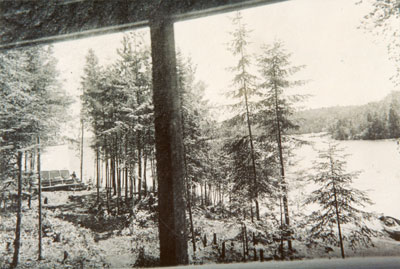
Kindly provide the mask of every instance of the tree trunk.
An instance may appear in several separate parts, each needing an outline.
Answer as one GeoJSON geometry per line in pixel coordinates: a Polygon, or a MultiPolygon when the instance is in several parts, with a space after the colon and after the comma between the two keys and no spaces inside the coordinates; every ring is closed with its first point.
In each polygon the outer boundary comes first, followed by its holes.
{"type": "MultiPolygon", "coordinates": [[[[128,205],[128,167],[127,158],[125,158],[125,163],[124,161],[125,166],[124,168],[125,174],[124,172],[125,178],[125,200],[127,207],[128,205]]],[[[125,156],[128,157],[128,143],[129,142],[125,141],[125,156]]]]}
{"type": "Polygon", "coordinates": [[[282,137],[280,121],[279,114],[280,111],[278,103],[278,95],[277,88],[275,85],[275,109],[277,130],[277,141],[281,172],[281,179],[283,207],[284,211],[285,219],[285,236],[287,236],[288,246],[289,251],[292,251],[291,233],[287,231],[290,227],[289,208],[288,204],[287,191],[285,175],[284,161],[283,156],[282,137]]]}
{"type": "Polygon", "coordinates": [[[212,203],[212,191],[211,184],[208,184],[208,197],[209,205],[213,204],[212,203]]]}
{"type": "MultiPolygon", "coordinates": [[[[138,148],[138,199],[141,200],[142,180],[142,152],[140,148],[138,148]]],[[[139,139],[138,140],[139,142],[139,139]]]]}
{"type": "Polygon", "coordinates": [[[80,179],[83,183],[83,166],[84,146],[83,148],[84,142],[84,121],[82,117],[81,120],[81,134],[80,157],[80,179]]]}
{"type": "Polygon", "coordinates": [[[96,179],[97,195],[97,203],[99,203],[100,199],[100,180],[99,176],[100,178],[99,171],[99,150],[97,146],[96,151],[96,179]]]}
{"type": "Polygon", "coordinates": [[[110,206],[110,185],[109,164],[108,154],[106,152],[105,161],[106,161],[105,165],[105,169],[106,185],[106,195],[107,211],[109,215],[111,213],[110,206]]]}
{"type": "Polygon", "coordinates": [[[147,155],[144,150],[144,154],[143,169],[143,181],[144,195],[146,198],[147,194],[147,155]]]}
{"type": "Polygon", "coordinates": [[[246,255],[249,256],[249,250],[248,241],[247,230],[246,226],[244,226],[244,230],[245,234],[244,233],[245,238],[246,248],[246,255]]]}
{"type": "Polygon", "coordinates": [[[126,171],[124,172],[125,178],[125,200],[128,204],[129,193],[128,195],[129,191],[128,191],[129,189],[129,184],[128,177],[129,179],[128,174],[128,169],[127,164],[124,169],[126,171]]]}
{"type": "Polygon", "coordinates": [[[25,151],[24,156],[24,171],[27,172],[28,157],[28,151],[25,151]]]}
{"type": "Polygon", "coordinates": [[[207,190],[207,183],[204,183],[204,198],[205,204],[204,202],[205,206],[208,206],[208,201],[207,197],[208,199],[207,190]]]}
{"type": "Polygon", "coordinates": [[[187,189],[187,204],[189,216],[190,226],[190,230],[192,237],[192,241],[193,253],[197,252],[196,251],[196,241],[194,229],[193,220],[192,211],[192,207],[190,199],[190,192],[188,187],[187,189]]]}
{"type": "Polygon", "coordinates": [[[334,162],[331,155],[330,157],[329,155],[331,168],[333,188],[334,196],[335,211],[336,211],[337,222],[339,237],[340,244],[341,250],[341,255],[344,260],[345,258],[345,256],[343,242],[341,230],[340,220],[339,209],[337,198],[337,193],[335,183],[334,167],[333,166],[334,162]]]}
{"type": "Polygon", "coordinates": [[[115,156],[113,152],[112,154],[110,162],[111,160],[111,177],[112,181],[113,195],[114,197],[117,193],[116,181],[115,160],[115,156]]]}
{"type": "Polygon", "coordinates": [[[134,174],[135,176],[134,169],[135,171],[134,165],[134,161],[131,165],[130,170],[130,175],[129,173],[130,179],[130,196],[131,202],[129,210],[131,216],[132,214],[133,216],[133,210],[135,201],[134,196],[134,180],[135,182],[134,174]]]}
{"type": "Polygon", "coordinates": [[[151,169],[152,176],[153,192],[155,193],[157,191],[156,188],[156,173],[154,171],[154,157],[152,156],[150,161],[151,169]]]}
{"type": "MultiPolygon", "coordinates": [[[[259,208],[258,199],[258,192],[257,177],[255,159],[254,148],[252,132],[250,117],[250,113],[248,104],[247,87],[245,80],[243,83],[245,101],[246,115],[248,131],[250,142],[251,158],[252,162],[253,178],[253,197],[255,201],[256,210],[256,214],[257,220],[260,220],[259,208]]],[[[244,57],[243,52],[243,50],[241,50],[242,59],[244,57]]],[[[245,71],[243,65],[243,72],[245,71]]]]}
{"type": "Polygon", "coordinates": [[[283,247],[284,243],[284,236],[283,229],[284,225],[283,220],[283,209],[282,202],[282,198],[280,195],[279,199],[280,211],[280,223],[281,228],[280,230],[281,232],[280,249],[281,258],[283,261],[284,257],[284,251],[283,247]]]}
{"type": "Polygon", "coordinates": [[[21,212],[22,202],[22,152],[18,152],[17,160],[18,172],[18,192],[17,213],[17,217],[15,234],[13,259],[11,264],[11,268],[15,268],[18,264],[19,255],[20,241],[21,217],[22,218],[21,212]]]}
{"type": "Polygon", "coordinates": [[[103,187],[103,176],[104,178],[103,172],[104,174],[103,165],[103,161],[101,157],[101,154],[99,154],[99,171],[100,185],[99,183],[100,187],[103,187]]]}
{"type": "Polygon", "coordinates": [[[246,261],[246,246],[245,233],[245,229],[246,229],[244,224],[242,224],[242,238],[243,254],[243,261],[246,261]]]}
{"type": "Polygon", "coordinates": [[[214,207],[218,202],[217,200],[218,198],[218,192],[216,188],[214,186],[213,191],[213,198],[214,202],[213,200],[214,207]]]}
{"type": "Polygon", "coordinates": [[[341,253],[342,258],[345,259],[345,256],[343,242],[341,230],[340,220],[339,213],[338,205],[337,200],[336,188],[334,188],[334,200],[336,213],[337,221],[338,230],[340,243],[341,253]]]}
{"type": "Polygon", "coordinates": [[[134,173],[135,175],[134,171],[135,171],[134,163],[132,163],[130,167],[130,175],[129,173],[130,179],[130,197],[133,201],[134,195],[134,180],[135,182],[134,173]]]}
{"type": "Polygon", "coordinates": [[[41,187],[41,160],[40,141],[40,137],[38,137],[37,140],[37,146],[38,144],[37,153],[37,164],[38,184],[38,241],[38,260],[42,260],[42,211],[41,192],[42,192],[41,187]]]}
{"type": "MultiPolygon", "coordinates": [[[[31,205],[32,191],[32,186],[31,182],[33,174],[33,169],[30,169],[29,174],[28,182],[29,186],[29,191],[30,195],[28,199],[28,203],[29,209],[31,209],[31,205]]],[[[27,150],[24,155],[25,155],[24,160],[24,169],[26,173],[28,170],[27,165],[28,167],[28,161],[29,155],[27,150]]]]}
{"type": "Polygon", "coordinates": [[[250,210],[251,218],[251,222],[254,223],[254,219],[253,206],[252,202],[251,201],[250,210]]]}
{"type": "Polygon", "coordinates": [[[194,184],[193,182],[191,185],[191,198],[192,206],[195,206],[196,204],[196,194],[195,194],[197,189],[196,186],[195,182],[194,184]]]}
{"type": "Polygon", "coordinates": [[[31,153],[30,152],[31,157],[30,159],[31,161],[30,166],[32,171],[33,171],[36,163],[35,160],[36,160],[35,155],[35,153],[33,149],[31,153]]]}
{"type": "MultiPolygon", "coordinates": [[[[186,186],[186,198],[190,224],[190,231],[192,236],[192,240],[193,252],[194,254],[196,251],[196,240],[194,230],[191,201],[190,196],[190,189],[189,191],[190,186],[187,169],[186,146],[183,143],[183,150],[184,170],[184,174],[186,186]]],[[[183,120],[184,120],[183,115],[182,113],[181,114],[182,124],[182,138],[184,142],[184,125],[185,127],[183,120]]],[[[181,98],[181,104],[182,104],[183,100],[181,98]]],[[[182,112],[182,106],[181,107],[181,111],[182,112]]]]}
{"type": "Polygon", "coordinates": [[[203,197],[203,189],[202,185],[204,184],[200,183],[200,194],[201,206],[204,206],[205,205],[203,197]]]}
{"type": "MultiPolygon", "coordinates": [[[[115,146],[116,156],[116,169],[117,187],[117,213],[119,216],[120,212],[120,208],[121,194],[121,175],[120,162],[118,145],[116,142],[115,146]]],[[[115,140],[118,141],[118,139],[115,140]]]]}

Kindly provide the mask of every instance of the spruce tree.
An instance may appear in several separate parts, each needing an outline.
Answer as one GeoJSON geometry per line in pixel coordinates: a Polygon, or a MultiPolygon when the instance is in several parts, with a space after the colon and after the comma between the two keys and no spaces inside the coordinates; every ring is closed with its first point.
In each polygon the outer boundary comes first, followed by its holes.
{"type": "MultiPolygon", "coordinates": [[[[95,137],[94,151],[96,152],[96,164],[98,164],[98,156],[99,145],[101,144],[99,135],[104,127],[104,111],[105,95],[100,86],[103,78],[101,77],[102,71],[98,63],[98,59],[93,50],[90,49],[86,57],[86,63],[84,67],[84,75],[81,82],[82,88],[81,101],[82,99],[81,119],[86,122],[90,123],[95,137]]],[[[100,195],[99,176],[97,172],[96,175],[97,203],[100,199],[100,195]]]]}
{"type": "Polygon", "coordinates": [[[285,221],[284,226],[287,231],[285,232],[288,242],[288,247],[291,252],[292,246],[290,236],[290,224],[288,194],[288,186],[285,174],[286,170],[285,166],[288,160],[288,148],[284,146],[288,141],[288,135],[290,131],[299,127],[291,119],[294,112],[294,103],[301,100],[305,96],[297,95],[288,95],[286,92],[289,88],[303,84],[302,81],[291,80],[291,76],[300,70],[304,66],[293,66],[290,62],[290,54],[286,52],[283,47],[283,43],[276,41],[272,46],[264,45],[262,54],[258,58],[258,65],[261,78],[260,91],[260,100],[257,105],[257,122],[263,129],[266,137],[276,145],[275,151],[278,157],[279,165],[282,196],[282,201],[285,221]]]}
{"type": "Polygon", "coordinates": [[[255,81],[256,77],[250,73],[251,60],[248,52],[249,38],[250,31],[247,28],[239,11],[232,20],[232,22],[235,28],[231,34],[233,38],[229,44],[229,49],[238,60],[238,64],[230,69],[234,75],[232,89],[227,95],[239,101],[231,107],[236,114],[233,119],[238,124],[242,122],[246,122],[247,129],[249,152],[251,163],[251,171],[250,171],[252,179],[250,182],[252,182],[250,189],[250,196],[251,200],[254,200],[256,209],[256,216],[259,221],[260,218],[258,196],[258,189],[255,152],[254,145],[254,140],[252,130],[252,126],[251,101],[256,92],[255,81]]]}
{"type": "Polygon", "coordinates": [[[313,168],[315,173],[309,180],[317,185],[317,189],[313,191],[307,199],[305,204],[311,204],[318,205],[319,209],[314,211],[308,218],[311,228],[309,232],[309,238],[311,242],[316,242],[319,240],[326,244],[340,247],[342,259],[345,259],[344,241],[348,241],[352,250],[361,245],[367,246],[372,245],[372,237],[375,232],[366,226],[365,221],[371,218],[373,215],[360,209],[372,203],[365,192],[357,189],[352,186],[353,180],[359,176],[361,172],[346,172],[346,155],[343,154],[343,149],[339,148],[338,144],[334,144],[328,143],[327,149],[321,150],[318,155],[319,161],[316,161],[313,168]],[[351,231],[347,234],[343,234],[343,227],[351,231]]]}

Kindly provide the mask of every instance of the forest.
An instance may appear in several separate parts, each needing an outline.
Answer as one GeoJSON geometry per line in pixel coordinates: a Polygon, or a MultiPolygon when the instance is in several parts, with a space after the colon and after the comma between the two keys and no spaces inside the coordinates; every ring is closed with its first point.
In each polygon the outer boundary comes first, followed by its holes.
{"type": "Polygon", "coordinates": [[[360,106],[342,106],[305,110],[297,112],[293,117],[297,119],[301,122],[301,127],[295,133],[311,133],[328,132],[335,140],[368,140],[391,139],[397,139],[400,134],[400,92],[393,91],[382,100],[377,102],[373,102],[360,106]]]}
{"type": "MultiPolygon", "coordinates": [[[[294,106],[307,99],[307,95],[298,94],[294,89],[307,83],[293,77],[306,66],[293,66],[291,55],[282,41],[262,45],[259,55],[251,55],[248,49],[251,33],[239,11],[231,20],[233,29],[227,48],[237,63],[229,68],[232,75],[232,83],[225,97],[230,100],[228,118],[216,121],[218,110],[204,98],[206,84],[196,79],[196,66],[188,56],[177,53],[177,69],[184,157],[184,198],[186,210],[186,246],[189,264],[245,262],[250,261],[295,260],[314,258],[346,258],[350,256],[380,254],[376,249],[391,249],[397,242],[382,230],[377,215],[366,209],[372,202],[367,193],[354,187],[351,183],[362,175],[360,171],[348,171],[344,151],[335,140],[398,138],[400,130],[399,92],[394,92],[382,101],[358,107],[329,108],[297,112],[294,106]],[[296,134],[329,131],[333,139],[319,150],[312,170],[289,174],[288,169],[294,166],[293,151],[308,142],[296,134]],[[299,202],[290,195],[301,185],[312,186],[299,202]]],[[[75,268],[160,267],[158,238],[159,212],[153,100],[151,51],[141,32],[129,32],[124,35],[117,53],[117,60],[108,65],[101,65],[94,51],[88,51],[80,87],[81,110],[79,119],[71,119],[69,110],[73,100],[60,85],[51,46],[35,46],[0,53],[0,191],[0,244],[4,245],[0,257],[0,267],[23,268],[39,267],[75,268]],[[41,152],[45,147],[63,142],[63,125],[72,120],[78,121],[82,142],[84,133],[91,133],[96,169],[94,190],[41,193],[41,152]]]]}

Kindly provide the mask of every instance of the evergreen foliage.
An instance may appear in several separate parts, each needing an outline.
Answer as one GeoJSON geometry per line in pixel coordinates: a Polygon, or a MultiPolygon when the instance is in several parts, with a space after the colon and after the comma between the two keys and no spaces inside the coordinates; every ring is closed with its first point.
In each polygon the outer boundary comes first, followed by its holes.
{"type": "Polygon", "coordinates": [[[208,160],[210,147],[207,137],[207,133],[210,128],[210,118],[208,114],[208,106],[207,101],[204,100],[204,84],[195,80],[195,68],[189,59],[184,59],[182,55],[179,52],[177,56],[178,82],[181,94],[183,137],[185,149],[185,164],[187,172],[187,178],[189,186],[194,182],[200,184],[202,184],[210,178],[209,172],[210,170],[210,165],[208,160]]]}
{"type": "Polygon", "coordinates": [[[372,140],[394,138],[399,138],[400,132],[399,117],[400,119],[400,92],[395,91],[391,93],[382,100],[378,102],[373,102],[360,106],[336,107],[325,108],[302,111],[295,113],[292,118],[301,122],[300,127],[298,131],[291,131],[294,133],[310,133],[327,132],[331,134],[334,139],[341,140],[355,140],[357,139],[372,140]]]}
{"type": "Polygon", "coordinates": [[[311,229],[309,231],[309,240],[310,246],[316,243],[320,240],[326,244],[341,247],[342,257],[345,258],[343,241],[347,241],[350,247],[354,250],[360,245],[369,246],[373,246],[372,239],[376,232],[366,226],[365,220],[369,220],[373,215],[360,209],[372,203],[365,192],[357,189],[352,186],[353,180],[359,176],[360,172],[346,172],[346,156],[341,152],[344,151],[335,144],[329,143],[327,149],[319,151],[318,161],[315,161],[314,167],[315,173],[309,180],[317,185],[317,189],[312,192],[306,200],[306,204],[314,204],[318,205],[318,210],[314,210],[308,218],[311,229]],[[351,230],[348,236],[343,235],[343,229],[351,230]]]}
{"type": "MultiPolygon", "coordinates": [[[[398,26],[398,22],[400,18],[400,0],[372,0],[371,10],[364,16],[362,23],[362,27],[366,30],[375,34],[381,42],[383,39],[387,44],[389,58],[395,63],[396,72],[390,77],[395,85],[400,85],[400,30],[398,26]]],[[[359,3],[368,2],[365,0],[360,0],[359,3]]]]}
{"type": "MultiPolygon", "coordinates": [[[[140,200],[150,191],[156,191],[155,156],[153,99],[150,52],[145,42],[143,33],[137,32],[124,36],[118,51],[119,58],[112,65],[105,67],[100,66],[93,51],[89,51],[86,60],[85,74],[82,78],[82,96],[84,117],[89,124],[94,136],[93,147],[98,154],[98,169],[96,177],[105,177],[107,194],[107,205],[109,213],[115,211],[109,205],[112,196],[116,195],[120,202],[123,198],[122,187],[125,186],[125,197],[127,208],[130,208],[129,200],[134,202],[136,198],[140,200]],[[148,188],[150,184],[147,172],[150,165],[153,189],[148,188]],[[105,169],[105,174],[99,171],[105,169]]],[[[179,52],[177,60],[178,85],[181,95],[183,133],[185,152],[186,177],[189,189],[194,191],[196,187],[206,185],[210,188],[214,183],[210,180],[212,172],[210,159],[214,158],[210,152],[208,138],[211,121],[208,112],[208,104],[203,100],[204,84],[195,80],[195,67],[188,58],[184,58],[179,52]]],[[[116,213],[123,213],[125,209],[118,205],[116,213]]]]}
{"type": "MultiPolygon", "coordinates": [[[[279,174],[282,198],[283,208],[285,219],[284,227],[289,230],[290,224],[288,201],[288,193],[285,172],[285,167],[289,157],[288,148],[284,145],[287,140],[289,131],[298,127],[291,117],[294,111],[293,103],[301,100],[304,96],[296,95],[289,96],[286,91],[292,87],[302,85],[303,81],[291,81],[291,77],[304,66],[293,66],[290,62],[290,55],[284,50],[282,42],[277,41],[271,46],[264,45],[262,54],[258,59],[259,71],[261,75],[260,93],[259,96],[260,100],[257,104],[257,122],[264,132],[267,139],[276,145],[273,151],[276,154],[280,173],[279,174]]],[[[292,249],[291,242],[288,236],[289,251],[292,249]]]]}
{"type": "Polygon", "coordinates": [[[15,168],[17,157],[17,152],[36,145],[36,137],[40,136],[44,145],[53,143],[60,138],[61,124],[68,119],[66,111],[71,102],[71,100],[61,88],[57,80],[56,62],[53,56],[51,47],[33,47],[28,49],[14,50],[0,53],[0,151],[1,167],[0,172],[0,176],[2,180],[13,175],[7,174],[15,168]]]}
{"type": "MultiPolygon", "coordinates": [[[[129,35],[125,35],[121,43],[121,48],[117,50],[119,57],[114,64],[105,68],[99,66],[98,61],[93,51],[89,50],[86,60],[85,74],[82,78],[82,98],[85,116],[90,125],[95,137],[93,147],[97,153],[97,185],[99,185],[99,175],[101,167],[106,166],[106,178],[107,198],[113,190],[113,196],[117,194],[118,200],[122,200],[122,182],[125,186],[125,198],[128,202],[128,190],[132,199],[134,191],[138,191],[139,197],[148,191],[146,177],[147,161],[154,159],[154,138],[152,92],[149,48],[144,45],[143,36],[139,33],[133,33],[129,35]],[[135,178],[135,166],[137,166],[137,186],[135,178]]],[[[119,205],[116,212],[120,212],[119,205]]]]}
{"type": "MultiPolygon", "coordinates": [[[[181,112],[186,188],[185,192],[191,227],[191,237],[195,253],[201,227],[194,227],[193,215],[220,218],[232,217],[231,226],[240,225],[241,231],[232,242],[238,238],[243,241],[244,259],[249,258],[248,233],[252,232],[254,253],[267,245],[274,259],[295,258],[296,250],[292,248],[292,241],[301,239],[300,226],[296,222],[304,212],[293,212],[294,222],[289,216],[289,207],[295,198],[289,199],[289,191],[295,188],[286,173],[291,163],[292,151],[300,142],[291,135],[298,132],[329,131],[336,140],[398,138],[400,134],[400,93],[394,93],[382,103],[372,103],[362,107],[333,108],[321,109],[321,116],[315,110],[297,113],[294,106],[307,96],[290,94],[289,90],[305,83],[292,78],[304,67],[291,64],[291,56],[279,41],[263,46],[261,54],[254,56],[259,70],[256,74],[249,51],[250,33],[239,12],[232,21],[234,28],[228,48],[238,63],[230,69],[234,77],[228,95],[234,102],[230,106],[234,116],[223,122],[217,122],[209,104],[204,99],[205,84],[196,80],[196,68],[189,58],[177,53],[177,73],[181,112]],[[264,212],[260,213],[259,203],[263,205],[264,212]],[[284,247],[284,241],[288,242],[287,253],[284,247]],[[258,247],[257,239],[265,241],[258,247]],[[299,121],[302,116],[307,117],[304,122],[299,121]]],[[[152,221],[157,218],[155,141],[151,55],[143,33],[137,32],[124,35],[115,62],[103,67],[93,50],[88,51],[83,75],[81,79],[82,122],[93,134],[92,147],[95,153],[97,201],[89,206],[100,222],[117,214],[116,221],[139,221],[141,228],[145,228],[149,219],[143,208],[151,212],[152,221]],[[100,187],[105,187],[105,202],[100,191],[100,187]],[[149,170],[153,181],[150,189],[149,170]]],[[[22,151],[28,151],[32,154],[39,138],[48,145],[59,131],[59,126],[66,118],[69,99],[57,84],[55,62],[51,55],[51,47],[35,47],[28,50],[9,51],[0,55],[0,181],[18,176],[19,192],[21,192],[22,151]]],[[[353,180],[358,177],[359,172],[347,172],[345,157],[337,145],[328,144],[328,149],[319,152],[319,160],[314,163],[315,174],[309,180],[317,187],[306,200],[307,205],[318,205],[318,209],[308,216],[309,234],[308,242],[310,246],[321,243],[340,247],[345,258],[343,240],[354,250],[360,245],[371,246],[374,232],[363,223],[373,216],[360,208],[372,202],[364,192],[352,187],[353,180]],[[350,233],[342,234],[343,228],[350,229],[350,233]]],[[[146,256],[142,247],[137,264],[146,264],[146,256]]],[[[215,251],[218,243],[215,235],[213,245],[215,251]]],[[[203,243],[206,249],[206,238],[203,243]]]]}
{"type": "MultiPolygon", "coordinates": [[[[22,209],[22,192],[25,187],[24,183],[30,187],[27,191],[31,192],[31,186],[34,168],[32,162],[35,150],[40,146],[53,143],[60,138],[61,123],[66,122],[67,108],[71,100],[61,88],[57,81],[56,62],[52,54],[52,47],[41,47],[37,46],[26,49],[9,51],[0,53],[0,171],[0,188],[4,182],[16,181],[18,188],[17,220],[14,243],[14,253],[11,267],[14,268],[18,265],[21,233],[22,209]],[[27,169],[28,154],[31,160],[29,177],[23,179],[22,168],[23,155],[25,155],[25,173],[27,169]],[[44,143],[38,146],[39,136],[44,143]]],[[[2,193],[6,191],[5,187],[1,189],[2,193]]]]}
{"type": "MultiPolygon", "coordinates": [[[[257,88],[255,84],[256,77],[250,73],[250,55],[248,54],[249,36],[250,32],[242,21],[243,19],[239,11],[232,19],[232,23],[236,29],[231,33],[232,39],[228,47],[228,48],[238,60],[236,66],[231,67],[230,70],[234,75],[232,89],[226,94],[237,101],[231,107],[235,114],[233,118],[229,121],[234,125],[240,125],[246,122],[247,128],[248,142],[251,165],[251,175],[252,179],[246,182],[248,191],[247,193],[250,200],[255,202],[256,212],[256,216],[259,221],[260,217],[258,199],[259,194],[258,185],[256,162],[254,143],[252,128],[253,115],[251,110],[253,97],[257,94],[257,88]]],[[[237,142],[241,143],[241,137],[237,142]]],[[[236,169],[240,169],[238,166],[236,169]]]]}

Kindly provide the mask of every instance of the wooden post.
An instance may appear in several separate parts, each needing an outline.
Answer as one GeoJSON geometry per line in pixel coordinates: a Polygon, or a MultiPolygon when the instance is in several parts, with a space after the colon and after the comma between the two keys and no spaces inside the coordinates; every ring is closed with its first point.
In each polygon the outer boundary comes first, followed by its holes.
{"type": "Polygon", "coordinates": [[[159,218],[160,266],[171,266],[188,264],[186,225],[185,207],[186,203],[184,196],[185,189],[184,180],[183,147],[179,91],[177,85],[176,60],[174,34],[173,22],[160,10],[153,16],[150,22],[152,56],[153,90],[153,96],[155,123],[156,158],[157,162],[159,218]]]}
{"type": "Polygon", "coordinates": [[[264,250],[262,249],[260,249],[260,261],[263,262],[264,260],[264,250]]]}

